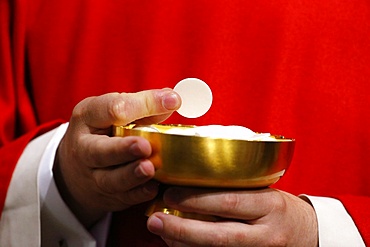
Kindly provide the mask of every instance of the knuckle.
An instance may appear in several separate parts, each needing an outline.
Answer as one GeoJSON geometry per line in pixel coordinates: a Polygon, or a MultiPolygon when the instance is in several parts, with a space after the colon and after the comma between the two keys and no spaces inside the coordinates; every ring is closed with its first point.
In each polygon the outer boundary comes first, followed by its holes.
{"type": "Polygon", "coordinates": [[[86,122],[86,118],[88,118],[88,114],[90,114],[87,110],[87,108],[88,104],[96,98],[96,96],[94,96],[86,98],[78,103],[73,109],[71,117],[72,120],[77,119],[82,119],[83,122],[86,122]]]}
{"type": "Polygon", "coordinates": [[[77,105],[73,108],[72,115],[73,116],[80,116],[82,114],[84,107],[85,109],[84,105],[85,105],[87,100],[89,99],[87,98],[83,100],[76,104],[77,105]]]}
{"type": "Polygon", "coordinates": [[[111,179],[109,179],[106,172],[99,171],[98,169],[93,171],[94,180],[97,187],[97,188],[105,194],[114,194],[116,191],[115,192],[114,188],[111,183],[111,179]]]}
{"type": "Polygon", "coordinates": [[[144,98],[145,111],[145,115],[148,116],[152,114],[153,113],[154,113],[153,109],[154,105],[153,100],[149,97],[145,97],[147,98],[144,98]]]}
{"type": "Polygon", "coordinates": [[[271,209],[271,212],[279,212],[277,213],[285,212],[287,209],[287,203],[284,197],[281,193],[275,193],[276,196],[272,197],[272,201],[273,205],[271,209]]]}
{"type": "Polygon", "coordinates": [[[226,211],[234,210],[238,209],[238,208],[240,204],[240,198],[238,194],[230,193],[229,193],[224,196],[223,200],[220,205],[221,205],[222,209],[226,211]]]}
{"type": "Polygon", "coordinates": [[[175,239],[176,239],[181,242],[185,240],[186,238],[187,240],[187,231],[181,224],[179,227],[178,226],[174,232],[174,235],[175,239]]]}
{"type": "Polygon", "coordinates": [[[90,140],[90,136],[88,135],[81,135],[79,143],[82,150],[79,150],[84,153],[82,162],[88,167],[90,168],[103,167],[109,162],[110,158],[111,157],[107,157],[105,149],[108,145],[107,144],[107,140],[109,137],[102,135],[92,141],[90,140]]]}
{"type": "Polygon", "coordinates": [[[107,111],[109,115],[110,118],[116,120],[126,120],[128,117],[128,109],[127,109],[129,105],[127,101],[126,102],[127,94],[128,93],[120,93],[117,97],[108,104],[108,108],[107,111]]]}

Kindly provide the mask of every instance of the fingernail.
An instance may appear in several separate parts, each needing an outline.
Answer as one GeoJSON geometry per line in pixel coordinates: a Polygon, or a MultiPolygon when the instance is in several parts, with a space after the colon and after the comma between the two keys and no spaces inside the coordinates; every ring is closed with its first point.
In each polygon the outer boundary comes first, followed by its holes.
{"type": "Polygon", "coordinates": [[[168,110],[174,110],[178,109],[181,103],[181,100],[179,96],[174,92],[170,90],[166,89],[165,88],[162,92],[162,106],[168,110]]]}
{"type": "Polygon", "coordinates": [[[147,173],[141,165],[139,165],[135,168],[134,172],[137,178],[141,178],[148,177],[148,174],[147,173]]]}
{"type": "Polygon", "coordinates": [[[158,216],[152,215],[148,220],[148,221],[147,225],[150,232],[151,231],[153,233],[158,234],[162,233],[163,229],[163,224],[162,220],[157,217],[158,216]]]}

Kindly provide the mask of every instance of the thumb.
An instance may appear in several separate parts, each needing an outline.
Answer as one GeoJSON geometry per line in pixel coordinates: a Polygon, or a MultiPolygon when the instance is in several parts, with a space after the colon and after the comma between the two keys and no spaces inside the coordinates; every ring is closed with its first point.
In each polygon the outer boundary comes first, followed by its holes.
{"type": "Polygon", "coordinates": [[[163,89],[148,90],[135,93],[110,93],[99,96],[86,98],[77,104],[72,114],[71,122],[76,121],[91,128],[100,129],[106,129],[113,125],[126,125],[136,120],[147,117],[152,116],[171,114],[181,106],[181,99],[179,95],[171,89],[167,88],[163,89]]]}

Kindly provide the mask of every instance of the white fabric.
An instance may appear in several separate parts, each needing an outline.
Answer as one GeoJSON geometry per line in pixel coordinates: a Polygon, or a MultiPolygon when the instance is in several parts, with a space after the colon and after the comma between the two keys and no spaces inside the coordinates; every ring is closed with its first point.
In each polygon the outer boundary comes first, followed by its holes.
{"type": "Polygon", "coordinates": [[[69,246],[93,247],[95,246],[100,247],[105,246],[105,244],[108,233],[110,221],[110,215],[108,215],[94,226],[89,233],[85,229],[78,221],[73,214],[65,204],[60,195],[54,182],[52,170],[56,151],[60,142],[66,131],[68,124],[62,124],[57,130],[51,139],[41,159],[38,179],[39,183],[41,214],[41,218],[42,246],[57,246],[61,244],[69,246]]]}
{"type": "Polygon", "coordinates": [[[95,247],[96,245],[95,241],[74,216],[73,214],[65,204],[60,196],[54,181],[52,178],[52,171],[56,150],[66,130],[68,125],[64,124],[59,127],[49,142],[41,159],[39,172],[38,176],[40,196],[41,218],[42,245],[50,247],[64,245],[68,246],[95,247]]]}
{"type": "Polygon", "coordinates": [[[0,246],[40,246],[40,228],[39,197],[37,187],[37,173],[42,153],[46,146],[48,141],[55,131],[52,131],[34,140],[28,144],[20,158],[15,168],[8,190],[0,223],[0,246]]]}
{"type": "Polygon", "coordinates": [[[29,143],[20,158],[14,171],[7,195],[0,223],[0,246],[41,246],[39,245],[50,247],[54,246],[83,247],[101,247],[105,244],[109,228],[110,220],[110,215],[101,220],[96,226],[91,229],[91,234],[87,232],[70,211],[61,198],[53,180],[52,173],[52,168],[54,161],[55,153],[60,141],[64,134],[68,125],[64,124],[58,128],[47,133],[35,139],[29,143]],[[96,241],[92,236],[97,237],[96,241]]]}
{"type": "Polygon", "coordinates": [[[359,247],[366,246],[357,228],[352,219],[345,209],[343,205],[339,200],[331,198],[311,196],[305,195],[300,196],[309,199],[315,210],[317,217],[318,222],[319,238],[319,247],[359,247]]]}

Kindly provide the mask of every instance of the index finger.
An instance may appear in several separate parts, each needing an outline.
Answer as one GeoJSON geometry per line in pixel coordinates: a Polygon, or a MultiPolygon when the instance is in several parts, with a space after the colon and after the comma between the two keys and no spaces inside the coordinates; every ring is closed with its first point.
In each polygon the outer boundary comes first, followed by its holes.
{"type": "Polygon", "coordinates": [[[159,212],[157,212],[149,217],[147,224],[148,229],[153,233],[161,236],[166,242],[175,246],[268,246],[265,240],[266,238],[266,229],[261,226],[252,226],[243,223],[230,221],[216,222],[209,222],[183,218],[159,212]]]}
{"type": "Polygon", "coordinates": [[[99,96],[87,98],[79,103],[75,108],[72,115],[72,118],[80,119],[82,123],[92,128],[101,129],[106,129],[113,125],[126,125],[138,119],[145,118],[151,116],[165,116],[171,114],[181,106],[181,99],[179,95],[169,88],[162,89],[148,90],[135,93],[110,93],[99,96]]]}
{"type": "Polygon", "coordinates": [[[174,187],[167,190],[164,197],[166,204],[173,208],[183,212],[192,212],[202,214],[218,216],[224,218],[230,218],[242,220],[253,220],[264,216],[271,212],[271,209],[275,207],[279,198],[276,198],[275,190],[269,188],[257,190],[246,190],[242,191],[232,190],[220,191],[220,190],[181,188],[174,187]]]}

